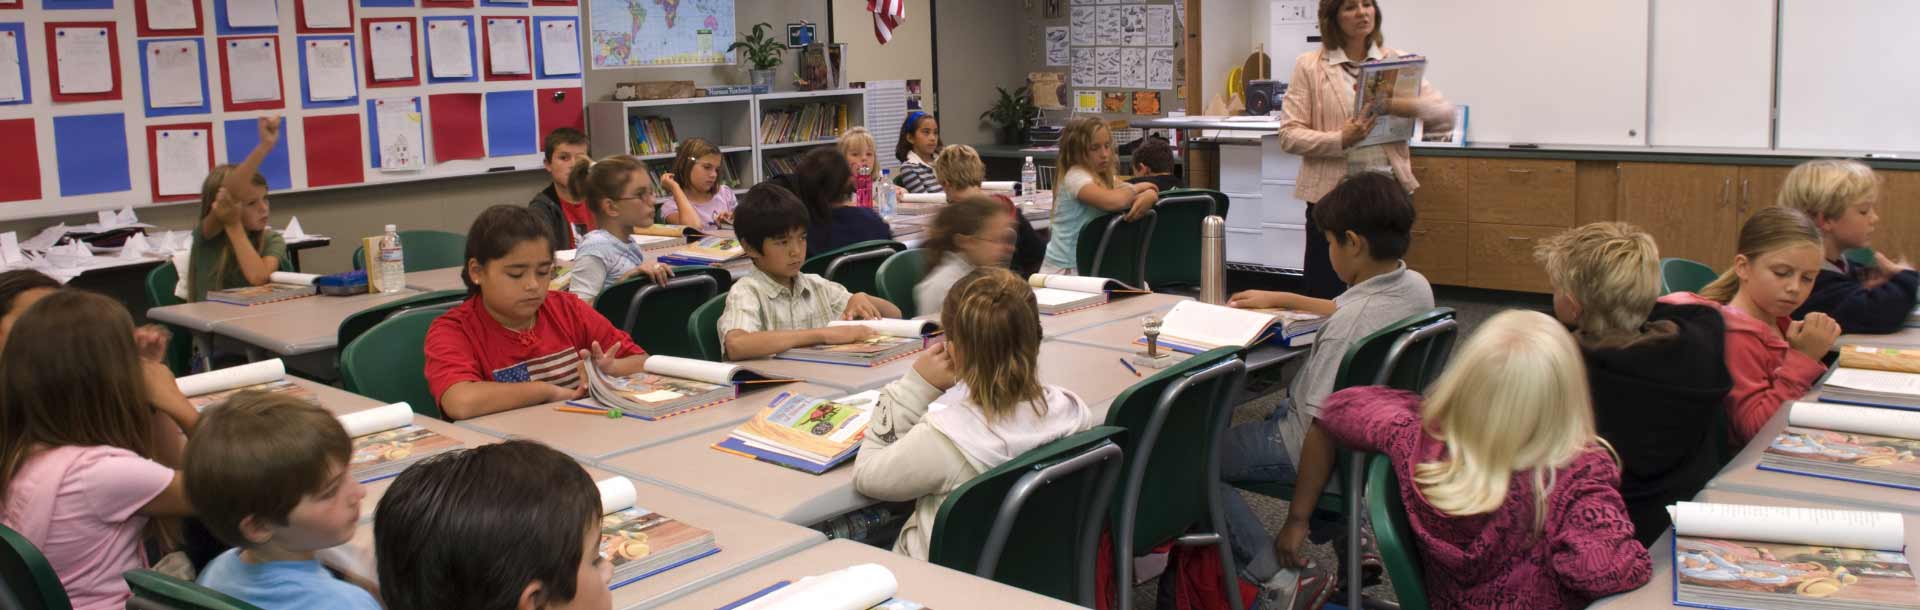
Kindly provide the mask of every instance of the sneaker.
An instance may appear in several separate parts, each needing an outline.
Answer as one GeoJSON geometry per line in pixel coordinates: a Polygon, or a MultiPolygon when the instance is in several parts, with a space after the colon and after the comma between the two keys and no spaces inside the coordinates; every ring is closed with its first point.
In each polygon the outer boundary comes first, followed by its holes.
{"type": "Polygon", "coordinates": [[[1317,610],[1323,607],[1330,598],[1337,582],[1337,574],[1311,562],[1305,569],[1282,569],[1262,585],[1260,595],[1248,605],[1251,610],[1317,610]]]}

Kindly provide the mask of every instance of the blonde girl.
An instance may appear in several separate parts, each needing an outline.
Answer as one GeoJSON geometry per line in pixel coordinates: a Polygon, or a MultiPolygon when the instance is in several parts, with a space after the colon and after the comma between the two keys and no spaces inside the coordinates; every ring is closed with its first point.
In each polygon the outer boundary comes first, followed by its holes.
{"type": "Polygon", "coordinates": [[[1352,388],[1332,394],[1323,407],[1320,422],[1337,441],[1354,448],[1389,456],[1425,563],[1426,586],[1434,607],[1472,607],[1475,600],[1499,599],[1509,607],[1577,609],[1596,597],[1637,588],[1650,580],[1649,553],[1638,543],[1617,487],[1621,473],[1609,446],[1596,436],[1590,396],[1581,356],[1567,330],[1551,317],[1538,311],[1508,310],[1495,315],[1467,340],[1425,396],[1381,387],[1352,388]]]}
{"type": "Polygon", "coordinates": [[[653,226],[656,194],[643,162],[629,155],[619,155],[595,161],[583,161],[575,165],[569,178],[570,197],[583,202],[595,215],[598,228],[581,238],[567,290],[590,304],[604,288],[617,282],[641,275],[649,276],[655,284],[664,284],[672,275],[671,267],[657,262],[647,262],[640,248],[632,239],[634,229],[653,226]]]}
{"type": "MultiPolygon", "coordinates": [[[[853,127],[840,136],[836,145],[837,150],[846,158],[854,181],[854,202],[861,207],[872,208],[874,204],[871,186],[874,180],[878,179],[877,144],[871,132],[864,127],[853,127]]],[[[907,191],[903,188],[895,187],[902,195],[907,191]]]]}
{"type": "Polygon", "coordinates": [[[1846,333],[1888,334],[1901,330],[1920,290],[1920,275],[1905,259],[1895,260],[1873,250],[1870,264],[1856,264],[1843,255],[1850,250],[1869,248],[1879,217],[1876,210],[1882,185],[1868,165],[1853,160],[1821,159],[1800,164],[1788,174],[1778,198],[1778,205],[1802,211],[1819,229],[1824,242],[1823,265],[1810,295],[1794,315],[1799,317],[1815,311],[1832,316],[1846,333]]]}
{"type": "Polygon", "coordinates": [[[738,204],[736,196],[730,188],[719,181],[720,168],[724,162],[723,154],[718,147],[702,139],[692,138],[682,143],[678,149],[670,172],[661,176],[661,187],[669,197],[664,203],[661,212],[666,222],[706,230],[718,229],[722,224],[732,225],[734,210],[738,204]]]}
{"type": "Polygon", "coordinates": [[[885,387],[856,462],[855,483],[858,492],[886,501],[915,501],[915,509],[894,545],[895,552],[925,560],[935,519],[946,495],[965,482],[1034,448],[1090,427],[1094,420],[1088,405],[1070,390],[1040,383],[1036,366],[1042,335],[1035,299],[1026,282],[1004,269],[984,268],[973,271],[953,286],[940,311],[948,339],[922,356],[907,375],[885,387]],[[929,413],[929,406],[944,395],[948,407],[929,413]]]}
{"type": "Polygon", "coordinates": [[[1011,260],[999,264],[1010,268],[1023,277],[1031,275],[1039,270],[1047,245],[1046,238],[1037,233],[1010,197],[999,194],[989,194],[981,188],[985,173],[984,163],[974,147],[964,145],[949,145],[942,149],[932,164],[949,203],[973,197],[986,197],[1000,203],[1012,222],[1016,239],[1011,260]]]}
{"type": "Polygon", "coordinates": [[[1080,117],[1069,122],[1061,137],[1058,164],[1060,175],[1054,187],[1055,204],[1051,226],[1052,236],[1045,253],[1042,273],[1075,274],[1077,269],[1077,245],[1079,236],[1086,223],[1100,212],[1124,213],[1126,222],[1136,220],[1158,201],[1158,189],[1150,184],[1129,184],[1118,182],[1115,177],[1115,157],[1111,132],[1103,120],[1093,117],[1080,117]]]}
{"type": "Polygon", "coordinates": [[[1725,399],[1735,439],[1740,445],[1749,441],[1785,401],[1801,398],[1826,370],[1821,362],[1842,330],[1832,317],[1815,311],[1796,321],[1790,318],[1813,290],[1822,265],[1823,239],[1811,220],[1797,210],[1772,206],[1755,213],[1741,228],[1734,265],[1698,293],[1673,293],[1660,298],[1662,303],[1711,305],[1720,309],[1727,331],[1725,350],[1733,387],[1725,399]]]}
{"type": "Polygon", "coordinates": [[[267,181],[256,169],[277,142],[280,126],[278,117],[262,117],[259,121],[259,142],[240,166],[222,165],[213,168],[203,182],[201,193],[200,221],[194,233],[189,256],[187,279],[187,301],[203,301],[208,291],[267,284],[286,256],[286,243],[278,232],[268,230],[269,205],[267,199],[267,181]]]}

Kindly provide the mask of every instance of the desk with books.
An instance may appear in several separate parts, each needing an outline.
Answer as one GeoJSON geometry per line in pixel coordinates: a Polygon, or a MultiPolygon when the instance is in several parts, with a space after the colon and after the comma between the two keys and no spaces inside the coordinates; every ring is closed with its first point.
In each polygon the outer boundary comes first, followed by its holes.
{"type": "Polygon", "coordinates": [[[870,367],[769,358],[733,362],[769,375],[800,379],[816,385],[840,389],[842,394],[866,388],[877,387],[905,375],[924,349],[878,365],[870,367]]]}
{"type": "Polygon", "coordinates": [[[614,455],[662,444],[710,431],[725,431],[745,421],[767,405],[768,400],[782,392],[793,392],[816,396],[837,396],[845,393],[837,388],[801,382],[745,385],[740,395],[731,401],[652,421],[629,417],[611,418],[554,410],[566,403],[559,402],[507,411],[460,422],[460,426],[494,435],[539,441],[583,461],[598,463],[614,455]]]}
{"type": "Polygon", "coordinates": [[[150,319],[181,327],[193,333],[198,351],[203,355],[212,353],[212,335],[225,335],[249,344],[250,360],[262,360],[268,352],[283,355],[296,355],[336,348],[339,321],[359,311],[429,291],[464,288],[458,266],[410,273],[409,289],[396,294],[371,293],[344,297],[314,296],[250,306],[205,301],[150,308],[145,315],[150,319]]]}
{"type": "Polygon", "coordinates": [[[728,426],[692,435],[676,440],[616,455],[600,462],[602,466],[624,475],[706,497],[721,503],[798,525],[809,525],[877,503],[853,489],[854,465],[850,460],[818,476],[716,449],[714,445],[728,438],[734,427],[728,426]]]}
{"type": "Polygon", "coordinates": [[[892,573],[898,584],[896,599],[914,602],[935,609],[964,608],[992,608],[1032,610],[1070,610],[1078,606],[881,549],[846,540],[832,540],[762,566],[738,574],[659,607],[674,610],[711,610],[722,607],[783,581],[794,581],[855,565],[871,563],[883,566],[892,573]]]}
{"type": "Polygon", "coordinates": [[[1150,313],[1164,313],[1180,301],[1191,300],[1186,297],[1175,295],[1152,293],[1153,294],[1122,295],[1098,306],[1054,315],[1043,315],[1041,319],[1044,336],[1051,338],[1058,337],[1088,328],[1114,323],[1132,323],[1137,338],[1140,317],[1150,313]]]}
{"type": "Polygon", "coordinates": [[[1843,334],[1835,342],[1835,346],[1851,345],[1855,344],[1882,347],[1920,347],[1920,328],[1912,327],[1906,327],[1894,333],[1881,335],[1867,334],[1843,334]]]}
{"type": "MultiPolygon", "coordinates": [[[[1709,491],[1761,494],[1801,500],[1821,502],[1865,510],[1899,511],[1910,513],[1920,512],[1920,492],[1866,483],[1759,469],[1758,465],[1772,442],[1787,426],[1793,403],[1789,402],[1783,406],[1718,475],[1706,485],[1709,491]]],[[[1806,397],[1809,401],[1817,399],[1817,392],[1806,397]]]]}

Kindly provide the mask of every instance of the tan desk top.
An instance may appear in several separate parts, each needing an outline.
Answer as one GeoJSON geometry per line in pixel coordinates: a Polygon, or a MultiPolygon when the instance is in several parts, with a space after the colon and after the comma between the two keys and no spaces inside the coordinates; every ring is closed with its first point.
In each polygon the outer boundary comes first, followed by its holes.
{"type": "Polygon", "coordinates": [[[1908,327],[1891,334],[1880,335],[1864,334],[1843,334],[1836,341],[1835,345],[1850,345],[1855,344],[1882,347],[1920,347],[1920,328],[1912,328],[1908,327]]]}
{"type": "Polygon", "coordinates": [[[370,294],[347,297],[314,296],[246,308],[259,310],[258,315],[222,320],[214,325],[212,332],[263,348],[280,356],[294,356],[337,348],[339,325],[348,317],[371,308],[422,294],[418,289],[392,294],[370,294]]]}
{"type": "Polygon", "coordinates": [[[733,427],[729,426],[685,437],[681,439],[626,453],[601,461],[602,466],[628,476],[661,484],[794,524],[810,525],[834,516],[876,503],[853,490],[854,465],[851,460],[821,475],[815,475],[714,449],[713,445],[725,439],[733,427]]]}
{"type": "Polygon", "coordinates": [[[313,392],[321,407],[336,415],[343,415],[383,406],[387,403],[317,382],[295,376],[289,375],[286,379],[296,385],[313,392]]]}
{"type": "Polygon", "coordinates": [[[766,358],[736,362],[767,375],[803,379],[816,385],[832,387],[850,391],[870,387],[876,387],[904,375],[924,352],[923,350],[874,367],[868,367],[766,358]]]}
{"type": "MultiPolygon", "coordinates": [[[[462,442],[465,446],[470,447],[500,442],[502,438],[461,427],[447,422],[424,416],[416,415],[413,421],[415,425],[462,442]]],[[[395,476],[363,484],[367,493],[361,504],[361,521],[363,525],[370,523],[373,516],[374,507],[390,486],[395,476]]]]}
{"type": "MultiPolygon", "coordinates": [[[[315,296],[253,306],[244,306],[205,301],[151,308],[146,314],[150,318],[197,332],[216,332],[225,323],[250,318],[267,317],[271,318],[284,317],[301,321],[301,326],[314,326],[307,317],[315,311],[328,312],[345,309],[340,317],[383,303],[427,291],[464,288],[458,267],[413,272],[407,277],[410,290],[392,295],[373,293],[343,297],[315,296]]],[[[330,337],[337,331],[337,320],[325,330],[330,337]]]]}
{"type": "Polygon", "coordinates": [[[1114,299],[1103,305],[1063,314],[1041,317],[1044,335],[1050,338],[1115,321],[1132,320],[1132,327],[1137,338],[1139,330],[1138,317],[1150,312],[1162,312],[1171,309],[1173,305],[1189,298],[1173,295],[1154,293],[1125,296],[1114,299]]]}
{"type": "Polygon", "coordinates": [[[727,579],[662,606],[673,610],[711,610],[724,606],[781,581],[793,581],[863,563],[879,563],[892,572],[899,585],[897,597],[933,608],[1072,609],[1078,606],[877,548],[846,540],[832,540],[727,579]]]}
{"type": "Polygon", "coordinates": [[[734,400],[654,421],[625,417],[617,419],[557,411],[552,408],[565,403],[554,403],[499,413],[460,422],[460,426],[507,438],[523,438],[542,442],[582,460],[593,462],[627,451],[653,446],[715,429],[731,429],[764,408],[772,397],[782,392],[793,392],[821,396],[841,395],[838,389],[800,382],[796,383],[747,385],[741,395],[734,400]]]}
{"type": "MultiPolygon", "coordinates": [[[[1113,398],[1142,379],[1129,372],[1120,362],[1128,352],[1057,341],[1047,341],[1041,345],[1038,367],[1040,380],[1044,383],[1061,386],[1076,393],[1091,406],[1095,421],[1104,420],[1113,398]]],[[[1141,370],[1142,375],[1151,375],[1153,370],[1141,370]]]]}
{"type": "Polygon", "coordinates": [[[419,290],[430,291],[466,289],[462,278],[463,267],[450,267],[410,272],[406,273],[406,285],[419,290]]]}
{"type": "Polygon", "coordinates": [[[1760,457],[1768,445],[1785,427],[1789,409],[1784,406],[1707,486],[1707,490],[1770,495],[1806,501],[1825,502],[1858,509],[1896,511],[1911,513],[1920,512],[1920,492],[1877,485],[1780,472],[1764,471],[1757,468],[1760,457]]]}

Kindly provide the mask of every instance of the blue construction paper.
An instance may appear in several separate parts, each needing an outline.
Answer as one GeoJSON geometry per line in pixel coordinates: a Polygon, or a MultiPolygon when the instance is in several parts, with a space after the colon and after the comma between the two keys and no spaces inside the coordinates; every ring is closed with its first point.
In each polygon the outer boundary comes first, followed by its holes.
{"type": "Polygon", "coordinates": [[[415,7],[415,0],[359,0],[359,6],[364,7],[415,7]]]}
{"type": "MultiPolygon", "coordinates": [[[[366,127],[369,136],[367,142],[371,169],[380,169],[382,161],[380,151],[380,144],[381,140],[378,128],[378,112],[376,105],[379,100],[369,99],[366,103],[366,127]]],[[[414,95],[412,105],[414,112],[423,114],[424,97],[414,95]]],[[[422,139],[422,145],[425,146],[425,133],[423,124],[422,139]]]]}
{"type": "Polygon", "coordinates": [[[351,69],[356,73],[354,78],[357,93],[360,80],[358,72],[361,63],[357,51],[352,46],[353,35],[349,34],[336,35],[302,36],[297,38],[293,51],[298,60],[298,74],[302,107],[310,109],[315,108],[347,107],[357,105],[359,101],[359,94],[348,99],[333,101],[312,101],[310,98],[305,48],[308,41],[321,40],[348,40],[350,45],[349,52],[351,69]]]}
{"type": "Polygon", "coordinates": [[[227,13],[227,0],[213,0],[214,14],[213,21],[216,27],[217,34],[221,36],[262,34],[276,33],[279,27],[244,27],[236,28],[228,26],[227,13]]]}
{"type": "Polygon", "coordinates": [[[0,102],[0,105],[28,104],[32,101],[31,90],[32,80],[28,71],[28,53],[26,48],[24,24],[15,22],[16,23],[0,23],[0,31],[12,32],[14,40],[16,55],[19,60],[18,65],[19,77],[22,88],[22,99],[17,102],[0,102]]]}
{"type": "Polygon", "coordinates": [[[53,117],[53,126],[59,184],[59,196],[68,197],[90,194],[129,191],[131,187],[125,115],[120,113],[53,117]]]}
{"type": "Polygon", "coordinates": [[[46,10],[69,10],[92,9],[114,9],[114,0],[42,0],[42,7],[46,10]]]}
{"type": "Polygon", "coordinates": [[[476,27],[473,17],[456,16],[450,17],[428,16],[423,18],[423,23],[420,32],[422,46],[426,48],[426,62],[423,67],[427,83],[477,82],[484,67],[477,56],[476,27]],[[430,25],[436,22],[465,22],[468,26],[467,46],[472,75],[465,77],[437,78],[432,75],[432,43],[428,40],[430,25]]]}
{"type": "Polygon", "coordinates": [[[488,140],[488,156],[500,157],[538,153],[537,117],[533,91],[501,91],[486,93],[484,109],[488,140]]]}
{"type": "MultiPolygon", "coordinates": [[[[238,119],[223,122],[226,145],[225,163],[238,164],[244,161],[258,143],[258,119],[238,119]]],[[[289,139],[285,132],[287,126],[284,122],[282,135],[258,168],[258,172],[267,178],[268,185],[271,190],[284,190],[292,187],[288,146],[289,139]]]]}
{"type": "Polygon", "coordinates": [[[150,39],[140,39],[138,45],[140,59],[139,68],[144,89],[141,94],[142,102],[147,117],[207,114],[211,112],[211,99],[208,94],[207,55],[203,39],[197,38],[150,39]],[[150,99],[146,92],[152,90],[148,64],[150,56],[149,47],[152,43],[168,43],[190,41],[199,49],[199,69],[202,104],[192,107],[158,108],[151,106],[150,99]]]}
{"type": "MultiPolygon", "coordinates": [[[[542,42],[543,22],[572,22],[575,26],[576,36],[584,39],[580,32],[580,28],[577,17],[533,17],[531,36],[534,49],[533,61],[537,79],[582,79],[584,74],[578,73],[559,75],[550,75],[544,71],[544,50],[546,45],[542,42]]],[[[584,72],[587,63],[583,60],[578,63],[584,72]]],[[[574,53],[579,54],[578,46],[574,53]]]]}

